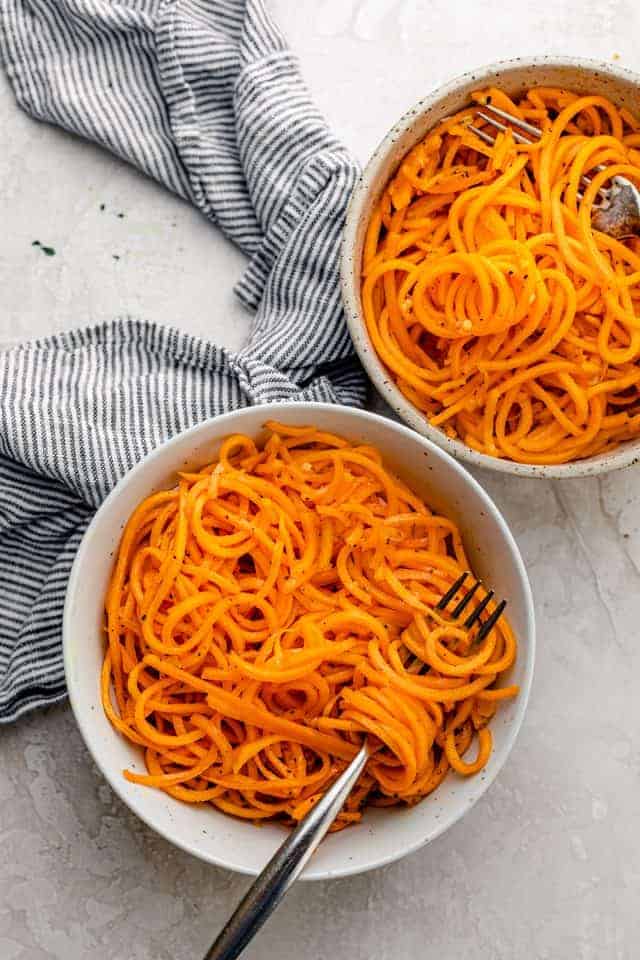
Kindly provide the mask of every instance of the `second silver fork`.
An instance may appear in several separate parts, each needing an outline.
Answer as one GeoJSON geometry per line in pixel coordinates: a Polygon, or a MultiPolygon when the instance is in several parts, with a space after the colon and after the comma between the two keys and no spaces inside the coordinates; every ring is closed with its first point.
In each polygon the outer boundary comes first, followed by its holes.
{"type": "MultiPolygon", "coordinates": [[[[610,187],[602,187],[599,192],[601,203],[592,209],[592,224],[595,229],[619,240],[640,235],[640,191],[630,180],[621,176],[613,176],[610,187]]],[[[542,134],[537,127],[488,103],[477,109],[477,117],[500,131],[511,130],[515,142],[526,144],[541,138],[542,134]]],[[[484,129],[471,125],[467,128],[488,145],[493,145],[496,138],[484,129]]],[[[585,175],[582,179],[586,186],[592,181],[585,175]]],[[[602,171],[604,167],[599,165],[595,170],[602,171]]]]}

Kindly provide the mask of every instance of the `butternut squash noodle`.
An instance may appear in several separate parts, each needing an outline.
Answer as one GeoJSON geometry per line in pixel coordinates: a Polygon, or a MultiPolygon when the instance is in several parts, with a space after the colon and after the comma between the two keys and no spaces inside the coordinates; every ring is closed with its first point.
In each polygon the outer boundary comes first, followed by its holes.
{"type": "Polygon", "coordinates": [[[269,423],[267,440],[259,447],[249,436],[235,435],[224,440],[217,461],[195,473],[180,473],[177,487],[151,495],[135,510],[124,531],[106,600],[107,645],[102,674],[103,708],[114,727],[144,750],[147,774],[124,771],[127,780],[159,788],[184,802],[209,802],[227,813],[253,820],[276,817],[293,823],[303,816],[357,751],[366,733],[375,752],[333,828],[358,820],[365,804],[415,803],[436,788],[451,768],[466,776],[485,766],[493,745],[487,724],[502,699],[517,695],[517,686],[495,687],[496,679],[515,662],[516,640],[504,616],[482,642],[433,608],[468,564],[457,526],[434,512],[384,467],[378,450],[316,429],[269,423]],[[462,759],[477,740],[474,759],[462,759]]]}
{"type": "Polygon", "coordinates": [[[562,89],[536,87],[514,101],[494,87],[473,95],[477,104],[490,103],[540,128],[542,140],[531,144],[516,143],[510,130],[499,133],[492,147],[468,130],[470,124],[496,134],[470,107],[438,124],[405,158],[374,209],[367,231],[363,260],[362,305],[367,328],[375,350],[405,397],[425,414],[431,424],[483,454],[529,464],[558,464],[601,453],[640,435],[640,239],[616,240],[592,228],[591,214],[602,187],[618,174],[640,185],[640,122],[602,96],[579,96],[562,89]]]}

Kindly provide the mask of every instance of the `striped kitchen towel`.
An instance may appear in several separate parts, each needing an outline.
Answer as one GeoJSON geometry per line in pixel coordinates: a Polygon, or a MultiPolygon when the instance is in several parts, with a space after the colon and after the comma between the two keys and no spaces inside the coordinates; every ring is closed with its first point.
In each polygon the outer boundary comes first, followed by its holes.
{"type": "Polygon", "coordinates": [[[26,343],[0,354],[0,721],[9,722],[28,710],[64,697],[61,627],[66,581],[78,544],[94,511],[120,477],[159,442],[205,418],[243,405],[281,399],[334,401],[358,406],[364,399],[364,377],[354,358],[342,311],[338,280],[339,248],[346,206],[357,176],[357,167],[311,102],[294,57],[260,0],[0,0],[0,42],[5,66],[19,104],[34,117],[52,122],[105,146],[194,204],[251,258],[236,293],[255,315],[247,344],[238,354],[175,330],[129,319],[26,343]]]}

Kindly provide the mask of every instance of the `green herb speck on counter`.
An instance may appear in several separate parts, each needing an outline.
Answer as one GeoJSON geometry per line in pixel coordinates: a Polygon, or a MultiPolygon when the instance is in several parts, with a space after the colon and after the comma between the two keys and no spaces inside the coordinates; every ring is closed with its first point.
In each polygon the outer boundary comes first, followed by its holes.
{"type": "Polygon", "coordinates": [[[38,239],[32,242],[32,247],[38,247],[45,255],[50,257],[55,256],[56,252],[55,248],[42,244],[38,239]]]}

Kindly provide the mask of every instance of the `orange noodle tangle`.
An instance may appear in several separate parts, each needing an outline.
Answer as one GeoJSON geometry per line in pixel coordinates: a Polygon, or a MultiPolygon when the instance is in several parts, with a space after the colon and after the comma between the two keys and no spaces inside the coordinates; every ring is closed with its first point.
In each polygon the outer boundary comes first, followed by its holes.
{"type": "Polygon", "coordinates": [[[496,679],[514,663],[517,643],[504,617],[483,641],[436,611],[433,607],[468,565],[458,528],[436,513],[385,468],[377,450],[316,429],[269,423],[267,441],[259,447],[247,436],[232,436],[223,441],[218,460],[197,472],[180,474],[176,488],[149,496],[133,513],[124,531],[106,600],[107,645],[102,676],[103,708],[121,734],[144,749],[147,774],[124,771],[128,780],[156,787],[186,802],[208,802],[233,815],[253,820],[278,817],[292,823],[303,816],[357,751],[366,733],[374,753],[334,827],[357,821],[365,804],[415,803],[436,788],[451,768],[466,776],[484,767],[492,750],[488,722],[502,699],[517,695],[517,686],[495,687],[496,679]]]}
{"type": "Polygon", "coordinates": [[[476,103],[490,103],[539,127],[543,138],[534,144],[517,144],[510,131],[498,133],[494,146],[487,145],[468,128],[484,126],[472,106],[441,122],[405,158],[373,211],[366,236],[363,260],[362,307],[373,346],[405,397],[425,414],[431,424],[484,454],[530,464],[564,463],[606,451],[640,433],[640,238],[616,240],[592,228],[591,213],[601,187],[620,174],[640,186],[640,123],[601,96],[579,97],[564,90],[538,87],[513,101],[500,90],[490,89],[474,95],[476,103]]]}

